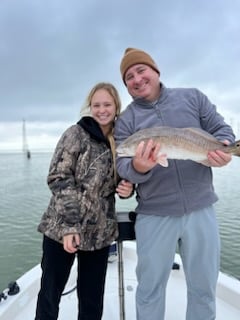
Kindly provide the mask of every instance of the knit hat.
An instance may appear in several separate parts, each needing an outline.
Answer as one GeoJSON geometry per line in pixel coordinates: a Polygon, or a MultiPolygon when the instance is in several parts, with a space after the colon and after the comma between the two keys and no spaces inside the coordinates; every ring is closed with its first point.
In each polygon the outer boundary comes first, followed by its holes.
{"type": "Polygon", "coordinates": [[[143,51],[135,48],[127,48],[125,51],[125,52],[120,65],[120,69],[122,77],[123,80],[125,84],[125,75],[128,69],[132,66],[136,64],[145,64],[151,67],[152,68],[160,75],[160,72],[156,64],[150,55],[143,51]]]}

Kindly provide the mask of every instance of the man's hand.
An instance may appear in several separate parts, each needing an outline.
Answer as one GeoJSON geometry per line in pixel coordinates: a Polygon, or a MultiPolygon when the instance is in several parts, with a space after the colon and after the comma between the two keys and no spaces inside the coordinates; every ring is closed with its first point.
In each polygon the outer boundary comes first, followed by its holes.
{"type": "Polygon", "coordinates": [[[156,143],[152,140],[150,140],[146,143],[142,142],[141,141],[136,150],[136,153],[133,159],[133,166],[135,170],[141,173],[145,173],[147,172],[157,165],[158,161],[157,163],[158,158],[157,157],[160,150],[160,144],[156,143]]]}
{"type": "MultiPolygon", "coordinates": [[[[226,165],[231,161],[232,157],[232,155],[224,152],[220,150],[215,150],[217,151],[210,151],[208,154],[208,160],[210,164],[211,167],[221,167],[226,165]]],[[[225,140],[222,142],[226,145],[229,145],[230,143],[229,141],[225,140]]]]}

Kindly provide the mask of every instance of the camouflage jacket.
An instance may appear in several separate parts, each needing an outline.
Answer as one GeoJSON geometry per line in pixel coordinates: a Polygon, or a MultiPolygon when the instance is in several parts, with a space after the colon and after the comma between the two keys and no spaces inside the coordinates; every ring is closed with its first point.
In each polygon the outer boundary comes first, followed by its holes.
{"type": "Polygon", "coordinates": [[[93,118],[89,117],[83,117],[77,124],[70,127],[64,132],[57,145],[51,162],[47,181],[52,194],[49,205],[38,227],[38,231],[55,240],[61,242],[64,235],[71,233],[79,233],[81,241],[80,246],[80,250],[92,250],[99,249],[112,243],[117,238],[117,222],[115,210],[115,187],[113,175],[113,162],[110,147],[100,128],[93,118]]]}

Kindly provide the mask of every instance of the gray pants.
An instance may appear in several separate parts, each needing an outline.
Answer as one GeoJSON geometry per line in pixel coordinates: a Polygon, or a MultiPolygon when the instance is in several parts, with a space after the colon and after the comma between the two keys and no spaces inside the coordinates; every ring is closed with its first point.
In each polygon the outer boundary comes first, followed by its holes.
{"type": "Polygon", "coordinates": [[[220,244],[219,235],[215,212],[213,207],[209,207],[181,217],[137,215],[136,226],[135,224],[136,233],[138,262],[136,271],[138,282],[136,297],[137,320],[164,320],[165,308],[165,293],[167,283],[173,262],[177,243],[179,247],[179,252],[182,258],[188,291],[187,296],[188,300],[186,314],[186,320],[213,320],[216,316],[215,292],[219,269],[220,251],[220,244]]]}

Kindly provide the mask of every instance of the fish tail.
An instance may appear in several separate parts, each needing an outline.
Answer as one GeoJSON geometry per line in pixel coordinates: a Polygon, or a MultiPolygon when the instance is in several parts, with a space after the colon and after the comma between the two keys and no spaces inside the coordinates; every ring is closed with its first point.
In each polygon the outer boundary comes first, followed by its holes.
{"type": "Polygon", "coordinates": [[[236,141],[230,145],[229,144],[229,149],[230,153],[231,153],[236,156],[240,157],[240,140],[238,140],[236,141]]]}

